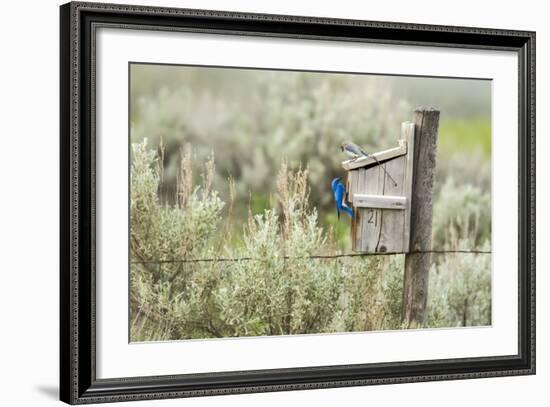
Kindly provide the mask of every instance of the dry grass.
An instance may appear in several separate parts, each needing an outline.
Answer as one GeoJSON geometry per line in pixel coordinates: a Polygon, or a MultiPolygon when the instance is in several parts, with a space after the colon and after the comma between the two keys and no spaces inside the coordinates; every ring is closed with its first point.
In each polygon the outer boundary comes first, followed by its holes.
{"type": "Polygon", "coordinates": [[[192,149],[191,144],[187,143],[180,149],[181,157],[180,167],[177,185],[177,201],[180,208],[186,208],[190,200],[190,198],[193,192],[193,183],[192,176],[193,178],[192,163],[192,149]]]}
{"type": "Polygon", "coordinates": [[[300,168],[294,172],[289,169],[286,160],[283,160],[278,173],[276,185],[277,189],[276,197],[280,205],[284,220],[283,234],[287,237],[294,221],[298,220],[296,214],[307,212],[308,208],[309,194],[310,191],[308,181],[309,171],[307,167],[304,169],[300,168]]]}
{"type": "MultiPolygon", "coordinates": [[[[192,150],[189,146],[182,150],[176,205],[160,201],[157,195],[160,180],[158,166],[159,158],[142,144],[133,146],[131,221],[131,260],[168,259],[214,259],[202,263],[131,264],[131,339],[140,341],[180,339],[401,329],[400,316],[402,296],[403,256],[381,256],[311,259],[312,255],[336,253],[333,233],[319,225],[316,208],[309,205],[309,169],[290,170],[286,162],[280,168],[276,181],[276,208],[267,209],[262,213],[253,213],[250,207],[247,222],[241,234],[228,226],[238,192],[233,179],[228,177],[229,205],[220,200],[212,184],[215,164],[213,156],[205,163],[201,186],[194,186],[191,169],[192,150]],[[241,259],[237,261],[216,261],[220,256],[241,259]]],[[[427,326],[437,327],[490,324],[490,258],[470,256],[450,257],[434,265],[430,279],[429,316],[427,326]]],[[[464,248],[473,246],[480,222],[476,206],[468,205],[469,211],[462,211],[456,220],[451,213],[434,223],[452,247],[464,248]]],[[[475,200],[471,192],[460,200],[475,200]]],[[[458,190],[447,199],[461,197],[458,190]]]]}

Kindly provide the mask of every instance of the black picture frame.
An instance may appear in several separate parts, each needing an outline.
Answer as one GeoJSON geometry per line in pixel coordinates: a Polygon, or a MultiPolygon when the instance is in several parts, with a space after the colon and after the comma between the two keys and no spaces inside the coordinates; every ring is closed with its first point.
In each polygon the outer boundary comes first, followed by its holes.
{"type": "Polygon", "coordinates": [[[60,6],[60,310],[60,397],[62,401],[75,404],[306,389],[531,374],[535,373],[535,32],[336,19],[106,4],[73,2],[60,6]],[[423,46],[433,46],[491,50],[505,50],[517,52],[519,61],[519,139],[518,194],[519,212],[518,261],[519,353],[507,356],[330,366],[232,372],[105,379],[96,379],[95,312],[95,127],[95,103],[94,38],[96,27],[113,26],[136,30],[166,30],[340,41],[352,41],[423,46]]]}

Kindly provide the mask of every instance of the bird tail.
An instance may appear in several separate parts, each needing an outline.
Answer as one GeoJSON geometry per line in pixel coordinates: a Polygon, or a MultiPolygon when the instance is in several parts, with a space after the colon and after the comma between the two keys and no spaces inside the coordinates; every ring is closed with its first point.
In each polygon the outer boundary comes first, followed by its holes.
{"type": "Polygon", "coordinates": [[[342,210],[346,212],[350,217],[352,219],[354,219],[354,215],[352,209],[347,206],[342,206],[342,210]]]}
{"type": "Polygon", "coordinates": [[[368,157],[371,155],[369,154],[361,148],[362,147],[357,146],[359,150],[364,156],[368,157]]]}

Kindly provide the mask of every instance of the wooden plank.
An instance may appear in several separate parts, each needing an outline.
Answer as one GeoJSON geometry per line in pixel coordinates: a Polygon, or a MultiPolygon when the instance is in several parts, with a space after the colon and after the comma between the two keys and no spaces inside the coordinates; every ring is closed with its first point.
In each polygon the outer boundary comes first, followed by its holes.
{"type": "Polygon", "coordinates": [[[357,194],[357,193],[353,195],[353,205],[356,207],[374,208],[383,209],[404,210],[407,206],[407,198],[403,196],[380,195],[357,194]]]}
{"type": "MultiPolygon", "coordinates": [[[[347,181],[346,185],[347,197],[347,201],[351,203],[354,192],[355,193],[358,183],[358,171],[348,171],[347,181]]],[[[359,246],[357,241],[358,237],[358,224],[360,220],[358,211],[354,210],[354,218],[352,221],[351,229],[352,243],[352,251],[359,251],[359,246]]]]}
{"type": "MultiPolygon", "coordinates": [[[[383,209],[381,215],[381,231],[376,248],[376,252],[403,252],[403,242],[402,238],[404,230],[405,220],[405,212],[400,210],[383,209]]],[[[405,156],[388,161],[386,167],[386,171],[393,177],[397,184],[397,186],[385,172],[385,180],[384,195],[395,196],[403,196],[403,187],[405,176],[405,156]]]]}
{"type": "Polygon", "coordinates": [[[432,200],[437,144],[439,117],[439,111],[431,109],[417,109],[414,113],[415,130],[414,137],[414,151],[412,189],[410,216],[410,252],[405,257],[405,269],[402,308],[402,321],[406,327],[421,327],[425,324],[429,273],[431,262],[430,252],[432,243],[432,200]]]}
{"type": "MultiPolygon", "coordinates": [[[[368,219],[366,210],[361,208],[357,208],[357,212],[359,215],[357,232],[358,234],[358,245],[359,251],[363,252],[368,251],[367,247],[368,243],[366,237],[367,237],[366,232],[368,219]]],[[[361,191],[364,189],[365,181],[365,169],[358,169],[358,179],[356,191],[361,191]]]]}
{"type": "MultiPolygon", "coordinates": [[[[363,252],[375,253],[380,238],[381,228],[382,210],[373,208],[359,208],[359,211],[364,214],[361,225],[361,236],[362,242],[361,247],[363,252]]],[[[361,192],[373,195],[383,195],[384,191],[384,173],[380,166],[376,166],[371,168],[361,169],[363,176],[360,182],[361,192]]]]}
{"type": "MultiPolygon", "coordinates": [[[[353,250],[360,252],[364,251],[362,245],[361,236],[362,224],[365,213],[359,208],[354,208],[354,214],[353,241],[353,250]]],[[[365,170],[360,169],[349,172],[355,175],[352,179],[353,183],[350,190],[351,192],[349,198],[352,203],[354,194],[361,190],[359,185],[360,183],[360,173],[365,170]]]]}
{"type": "Polygon", "coordinates": [[[411,122],[402,123],[401,131],[402,139],[406,142],[408,147],[407,151],[405,169],[404,194],[407,199],[405,214],[405,220],[403,236],[403,252],[410,252],[410,235],[411,207],[412,193],[414,146],[415,124],[411,122]]]}
{"type": "Polygon", "coordinates": [[[368,157],[364,156],[356,159],[352,159],[342,162],[343,169],[350,170],[361,168],[368,166],[377,164],[376,160],[371,156],[373,156],[380,162],[392,159],[401,156],[405,155],[407,152],[407,144],[403,142],[399,142],[399,146],[378,152],[373,153],[368,157]]]}

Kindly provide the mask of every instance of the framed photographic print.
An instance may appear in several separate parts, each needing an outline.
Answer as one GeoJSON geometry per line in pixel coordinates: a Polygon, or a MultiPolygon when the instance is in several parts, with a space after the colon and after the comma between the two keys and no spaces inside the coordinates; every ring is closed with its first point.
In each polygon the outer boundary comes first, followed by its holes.
{"type": "Polygon", "coordinates": [[[61,276],[61,400],[73,404],[531,374],[535,373],[535,33],[504,30],[74,2],[61,6],[61,276]]]}

